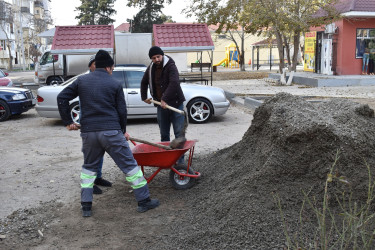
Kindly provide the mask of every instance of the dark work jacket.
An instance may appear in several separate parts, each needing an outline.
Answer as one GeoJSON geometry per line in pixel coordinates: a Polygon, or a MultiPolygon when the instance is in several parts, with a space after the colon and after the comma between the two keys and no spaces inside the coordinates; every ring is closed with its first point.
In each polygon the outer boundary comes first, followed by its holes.
{"type": "Polygon", "coordinates": [[[126,132],[127,112],[122,84],[116,80],[103,69],[99,68],[93,72],[80,76],[71,84],[64,89],[57,97],[59,112],[65,126],[73,123],[70,113],[69,101],[79,96],[81,108],[81,115],[80,120],[81,128],[81,132],[89,132],[109,130],[120,130],[124,133],[126,132]]]}
{"type": "MultiPolygon", "coordinates": [[[[174,61],[171,57],[164,55],[163,58],[163,67],[161,77],[161,83],[162,97],[161,99],[171,106],[176,108],[182,104],[185,100],[185,98],[182,90],[180,84],[178,71],[174,61]]],[[[153,81],[155,75],[155,71],[156,65],[151,63],[146,70],[146,71],[141,82],[141,96],[142,100],[147,99],[147,91],[149,87],[152,98],[156,100],[156,94],[155,81],[153,81]]]]}

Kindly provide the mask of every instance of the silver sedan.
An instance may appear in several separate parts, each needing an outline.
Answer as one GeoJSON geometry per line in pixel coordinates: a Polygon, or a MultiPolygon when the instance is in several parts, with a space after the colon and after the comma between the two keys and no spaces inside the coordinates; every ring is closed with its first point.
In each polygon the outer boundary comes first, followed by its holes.
{"type": "MultiPolygon", "coordinates": [[[[202,123],[206,122],[213,116],[221,115],[225,114],[230,104],[225,95],[224,91],[220,88],[195,84],[190,84],[180,83],[186,99],[184,104],[188,112],[189,120],[194,123],[202,123]]],[[[156,108],[152,105],[146,103],[141,100],[140,89],[140,83],[146,69],[145,67],[115,67],[112,76],[123,83],[125,98],[128,110],[128,119],[141,118],[156,118],[156,108]]],[[[64,88],[72,83],[78,76],[76,76],[61,84],[62,85],[45,86],[38,89],[36,109],[40,116],[50,118],[61,118],[57,106],[57,96],[64,88]]],[[[79,122],[79,100],[76,98],[70,102],[71,115],[74,121],[79,122]]]]}

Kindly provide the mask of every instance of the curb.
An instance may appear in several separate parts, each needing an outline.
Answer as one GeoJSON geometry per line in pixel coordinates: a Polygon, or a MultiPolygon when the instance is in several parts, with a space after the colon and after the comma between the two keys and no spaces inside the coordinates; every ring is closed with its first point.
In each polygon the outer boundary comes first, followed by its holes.
{"type": "Polygon", "coordinates": [[[224,91],[227,98],[230,102],[244,107],[247,108],[253,112],[254,112],[256,108],[262,105],[263,101],[248,97],[243,97],[245,98],[238,97],[233,93],[226,91],[224,91]]]}

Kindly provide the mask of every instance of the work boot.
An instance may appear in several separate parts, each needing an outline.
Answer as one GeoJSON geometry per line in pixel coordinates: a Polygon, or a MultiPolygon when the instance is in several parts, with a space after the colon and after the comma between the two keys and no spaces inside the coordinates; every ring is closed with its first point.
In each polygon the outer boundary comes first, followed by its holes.
{"type": "Polygon", "coordinates": [[[92,202],[81,202],[82,208],[82,213],[83,217],[91,217],[92,213],[92,202]]]}
{"type": "Polygon", "coordinates": [[[93,194],[102,194],[103,193],[101,189],[96,185],[94,185],[93,188],[93,194]]]}
{"type": "Polygon", "coordinates": [[[102,178],[96,178],[94,182],[95,184],[100,186],[111,187],[112,185],[112,183],[102,178]]]}
{"type": "Polygon", "coordinates": [[[148,198],[138,202],[137,212],[138,212],[142,213],[154,208],[158,207],[160,204],[159,200],[157,199],[152,199],[148,198]]]}

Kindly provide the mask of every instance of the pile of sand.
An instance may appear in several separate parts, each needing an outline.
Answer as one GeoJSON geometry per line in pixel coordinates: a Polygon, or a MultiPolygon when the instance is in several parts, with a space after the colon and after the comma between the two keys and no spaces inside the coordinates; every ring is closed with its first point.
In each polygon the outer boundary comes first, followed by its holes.
{"type": "MultiPolygon", "coordinates": [[[[281,217],[273,195],[278,194],[282,202],[282,208],[288,222],[288,226],[292,232],[299,231],[309,237],[313,237],[315,231],[314,214],[306,214],[304,228],[297,228],[300,210],[303,198],[302,190],[307,192],[311,189],[311,196],[321,197],[326,179],[338,151],[340,152],[335,174],[346,176],[358,201],[362,202],[366,200],[368,174],[365,162],[371,166],[372,173],[375,173],[375,126],[374,111],[366,105],[362,105],[346,100],[334,100],[317,103],[306,102],[303,98],[281,93],[268,100],[255,111],[254,118],[250,127],[239,143],[193,163],[203,174],[202,181],[187,194],[183,194],[189,204],[194,207],[193,212],[186,219],[186,223],[173,224],[173,231],[179,232],[174,240],[178,242],[178,245],[204,249],[213,248],[232,248],[261,249],[282,248],[286,245],[281,217]]],[[[229,135],[222,135],[224,140],[229,135]]]]}

